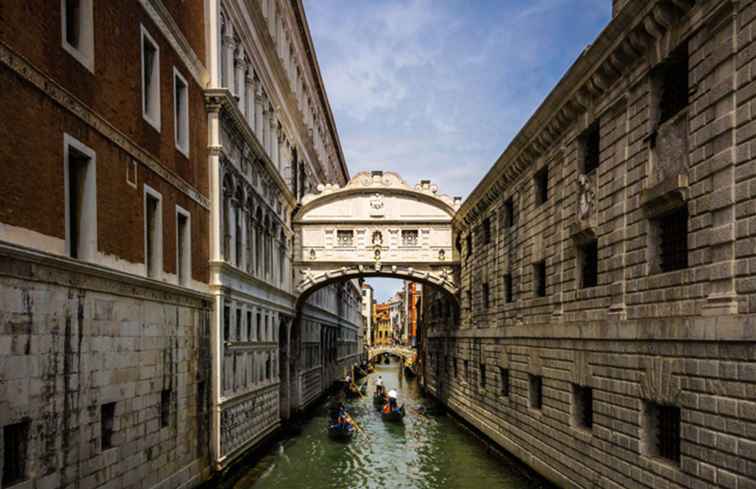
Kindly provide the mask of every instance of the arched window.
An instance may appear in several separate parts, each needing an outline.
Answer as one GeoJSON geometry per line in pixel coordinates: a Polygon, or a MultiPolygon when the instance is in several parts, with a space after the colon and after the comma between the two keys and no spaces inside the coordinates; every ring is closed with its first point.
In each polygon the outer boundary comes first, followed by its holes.
{"type": "Polygon", "coordinates": [[[225,176],[223,186],[223,209],[222,224],[220,232],[222,239],[222,244],[221,242],[223,257],[226,261],[230,260],[231,235],[232,223],[231,219],[232,209],[231,200],[232,202],[233,183],[230,175],[225,176]]]}
{"type": "Polygon", "coordinates": [[[242,259],[244,247],[243,243],[244,241],[244,236],[242,228],[243,216],[243,209],[244,197],[242,189],[240,185],[236,190],[234,202],[234,222],[235,230],[234,234],[235,240],[235,264],[238,268],[242,266],[242,259]]]}
{"type": "Polygon", "coordinates": [[[255,220],[255,256],[256,274],[258,277],[262,275],[264,270],[263,265],[264,248],[263,243],[264,239],[263,220],[262,208],[258,207],[255,220]]]}
{"type": "Polygon", "coordinates": [[[265,218],[264,230],[265,234],[265,254],[264,252],[265,260],[265,278],[269,280],[272,272],[271,261],[272,256],[271,253],[272,249],[271,242],[271,222],[269,216],[266,215],[265,218]]]}
{"type": "Polygon", "coordinates": [[[254,253],[253,251],[255,234],[254,219],[254,203],[251,197],[246,200],[247,202],[245,207],[247,214],[247,218],[246,223],[247,227],[246,240],[246,254],[247,260],[246,267],[246,271],[251,274],[254,270],[254,253]]]}

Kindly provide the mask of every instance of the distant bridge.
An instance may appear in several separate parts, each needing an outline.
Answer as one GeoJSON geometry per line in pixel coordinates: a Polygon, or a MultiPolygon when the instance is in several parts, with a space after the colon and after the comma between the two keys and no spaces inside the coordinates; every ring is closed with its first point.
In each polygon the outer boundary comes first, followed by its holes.
{"type": "Polygon", "coordinates": [[[412,348],[404,346],[396,346],[380,345],[368,348],[368,359],[371,360],[386,353],[395,356],[406,359],[416,354],[416,350],[412,348]]]}

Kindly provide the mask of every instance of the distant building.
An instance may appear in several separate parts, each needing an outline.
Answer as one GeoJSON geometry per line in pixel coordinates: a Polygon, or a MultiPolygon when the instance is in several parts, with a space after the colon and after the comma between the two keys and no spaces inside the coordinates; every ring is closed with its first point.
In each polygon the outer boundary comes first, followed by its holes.
{"type": "Polygon", "coordinates": [[[389,345],[393,343],[393,330],[390,320],[389,305],[384,303],[380,304],[375,304],[373,308],[374,313],[373,322],[375,329],[374,345],[389,345]]]}
{"type": "Polygon", "coordinates": [[[403,290],[404,294],[404,330],[407,335],[402,337],[404,343],[411,346],[417,346],[417,336],[418,310],[420,306],[420,299],[422,295],[422,285],[415,282],[405,281],[403,290]]]}
{"type": "Polygon", "coordinates": [[[395,343],[403,343],[406,339],[406,335],[404,317],[404,308],[403,293],[399,290],[388,300],[387,304],[389,308],[389,315],[392,332],[392,337],[395,343]]]}
{"type": "Polygon", "coordinates": [[[373,306],[375,302],[374,297],[374,290],[369,284],[363,283],[361,287],[362,303],[362,314],[364,318],[366,331],[365,330],[366,344],[369,346],[373,344],[373,306]]]}

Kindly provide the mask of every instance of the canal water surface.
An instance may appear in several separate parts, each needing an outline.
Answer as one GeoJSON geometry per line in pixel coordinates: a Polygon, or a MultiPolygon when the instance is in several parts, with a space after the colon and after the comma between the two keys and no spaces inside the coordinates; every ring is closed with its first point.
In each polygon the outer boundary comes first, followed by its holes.
{"type": "Polygon", "coordinates": [[[332,440],[327,433],[328,413],[325,405],[321,406],[302,428],[301,434],[279,443],[268,453],[251,465],[243,465],[236,471],[236,476],[222,484],[224,488],[245,489],[523,489],[551,487],[519,463],[490,453],[482,443],[450,415],[425,415],[418,412],[431,406],[430,401],[422,397],[417,383],[400,376],[399,364],[380,365],[368,378],[369,390],[365,398],[347,402],[347,407],[362,429],[348,443],[332,440]],[[403,423],[384,423],[371,402],[377,375],[383,376],[385,386],[400,391],[399,401],[405,403],[407,414],[403,423]]]}

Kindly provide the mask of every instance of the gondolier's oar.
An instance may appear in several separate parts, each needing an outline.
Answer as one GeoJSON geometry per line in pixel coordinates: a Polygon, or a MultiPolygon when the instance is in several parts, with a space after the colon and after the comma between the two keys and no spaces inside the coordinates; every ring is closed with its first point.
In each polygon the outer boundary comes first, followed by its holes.
{"type": "Polygon", "coordinates": [[[346,419],[354,425],[357,430],[364,433],[364,431],[356,421],[350,416],[352,415],[347,414],[346,419]]]}

